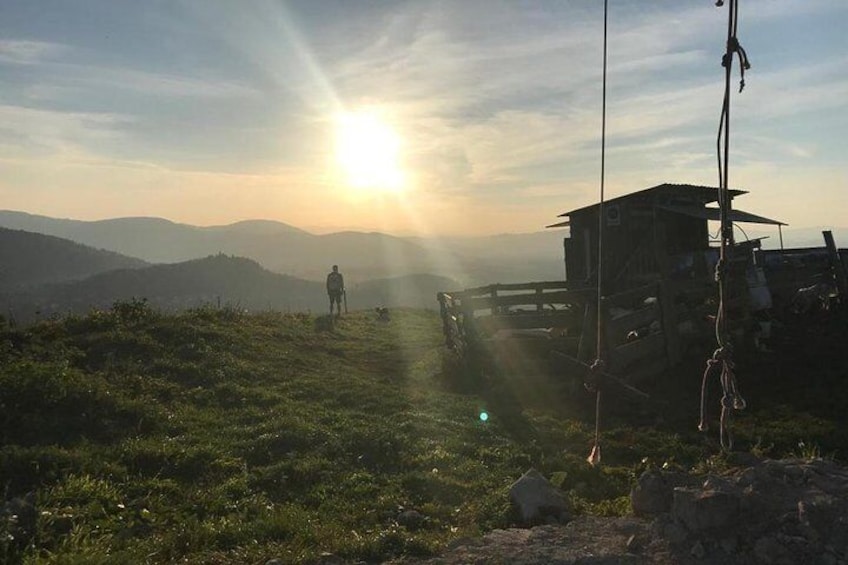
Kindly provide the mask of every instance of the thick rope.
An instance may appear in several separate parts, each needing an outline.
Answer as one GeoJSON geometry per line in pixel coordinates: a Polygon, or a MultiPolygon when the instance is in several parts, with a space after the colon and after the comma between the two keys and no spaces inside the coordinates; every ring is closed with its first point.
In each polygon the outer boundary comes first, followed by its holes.
{"type": "MultiPolygon", "coordinates": [[[[598,229],[597,322],[596,359],[592,366],[592,372],[596,374],[603,370],[604,339],[605,329],[603,322],[603,235],[605,192],[605,158],[606,114],[608,21],[608,0],[604,0],[603,60],[602,103],[601,150],[600,193],[598,215],[598,229]]],[[[595,419],[595,425],[594,444],[587,460],[593,467],[601,462],[600,441],[600,426],[601,388],[596,386],[595,419]]]]}
{"type": "MultiPolygon", "coordinates": [[[[717,367],[721,366],[720,378],[723,394],[721,401],[720,432],[721,447],[725,450],[733,449],[733,439],[729,429],[733,410],[745,409],[746,404],[738,390],[727,326],[727,266],[729,259],[729,250],[733,245],[733,226],[730,216],[732,204],[729,188],[730,108],[732,66],[734,54],[739,57],[741,78],[739,92],[743,90],[745,85],[744,74],[750,67],[747,55],[737,40],[738,0],[730,0],[726,49],[721,65],[725,68],[725,88],[717,138],[717,155],[719,179],[720,237],[720,253],[714,276],[718,286],[718,305],[715,322],[715,334],[718,347],[707,363],[701,386],[701,404],[699,430],[707,432],[706,400],[708,388],[708,379],[717,367]]],[[[715,5],[722,6],[724,0],[718,0],[715,5]]]]}

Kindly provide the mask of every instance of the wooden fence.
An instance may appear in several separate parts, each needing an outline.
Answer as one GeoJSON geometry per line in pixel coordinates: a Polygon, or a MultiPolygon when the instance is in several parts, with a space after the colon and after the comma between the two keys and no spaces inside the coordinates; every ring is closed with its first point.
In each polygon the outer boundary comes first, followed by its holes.
{"type": "MultiPolygon", "coordinates": [[[[566,282],[559,281],[513,284],[496,284],[453,292],[437,293],[446,345],[463,355],[491,355],[504,346],[506,341],[517,341],[525,343],[536,352],[547,353],[554,350],[588,363],[597,356],[596,343],[598,310],[596,291],[591,288],[569,289],[566,282]]],[[[661,370],[677,359],[676,343],[666,335],[665,326],[671,322],[672,310],[663,311],[662,284],[653,283],[603,298],[600,308],[607,347],[604,357],[610,370],[615,372],[652,373],[661,370]]]]}

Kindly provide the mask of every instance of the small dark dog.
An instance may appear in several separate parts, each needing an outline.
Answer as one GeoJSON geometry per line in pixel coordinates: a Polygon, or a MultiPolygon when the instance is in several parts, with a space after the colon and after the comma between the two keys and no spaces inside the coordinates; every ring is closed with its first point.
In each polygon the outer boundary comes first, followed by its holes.
{"type": "Polygon", "coordinates": [[[386,322],[390,320],[389,311],[387,307],[382,306],[374,308],[377,315],[377,319],[380,321],[386,321],[386,322]]]}

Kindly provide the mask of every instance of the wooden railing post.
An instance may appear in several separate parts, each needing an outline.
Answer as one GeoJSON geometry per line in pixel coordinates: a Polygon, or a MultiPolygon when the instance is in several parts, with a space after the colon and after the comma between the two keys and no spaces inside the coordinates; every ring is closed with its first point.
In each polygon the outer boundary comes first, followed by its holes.
{"type": "Polygon", "coordinates": [[[831,230],[826,230],[822,232],[829,257],[830,264],[835,276],[837,287],[842,300],[848,293],[848,276],[846,276],[845,266],[843,265],[831,230]]]}
{"type": "Polygon", "coordinates": [[[445,343],[447,347],[453,347],[453,337],[452,339],[449,318],[450,316],[446,302],[447,301],[446,294],[442,292],[438,292],[437,297],[440,307],[440,314],[442,322],[443,335],[445,339],[445,343]]]}
{"type": "Polygon", "coordinates": [[[662,331],[665,339],[667,360],[670,367],[676,365],[681,359],[680,344],[676,306],[674,300],[674,284],[667,279],[663,279],[657,286],[658,311],[662,326],[662,331]]]}

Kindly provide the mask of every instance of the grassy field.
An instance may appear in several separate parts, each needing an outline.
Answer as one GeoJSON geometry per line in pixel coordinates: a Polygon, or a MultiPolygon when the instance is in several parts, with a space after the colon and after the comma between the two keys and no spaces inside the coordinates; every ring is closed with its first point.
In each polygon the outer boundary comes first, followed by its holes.
{"type": "MultiPolygon", "coordinates": [[[[507,499],[507,486],[533,465],[567,493],[577,513],[620,514],[629,511],[628,491],[636,476],[650,464],[701,470],[728,465],[711,438],[696,433],[700,364],[668,376],[655,387],[662,408],[605,403],[603,467],[593,468],[584,462],[592,440],[592,397],[570,383],[528,374],[482,378],[445,370],[438,315],[425,311],[393,311],[391,322],[378,322],[372,312],[351,312],[332,328],[325,317],[208,308],[165,317],[140,302],[127,302],[112,309],[0,332],[0,488],[5,500],[34,494],[35,515],[0,520],[0,562],[51,563],[252,563],[274,558],[293,563],[309,562],[325,551],[350,560],[378,561],[401,555],[426,556],[438,553],[448,541],[514,523],[507,499]],[[400,525],[397,517],[407,508],[427,516],[417,527],[400,525]]],[[[798,355],[794,366],[778,360],[758,367],[749,409],[736,423],[738,446],[765,455],[838,455],[848,444],[843,430],[845,362],[809,368],[798,355]]]]}

